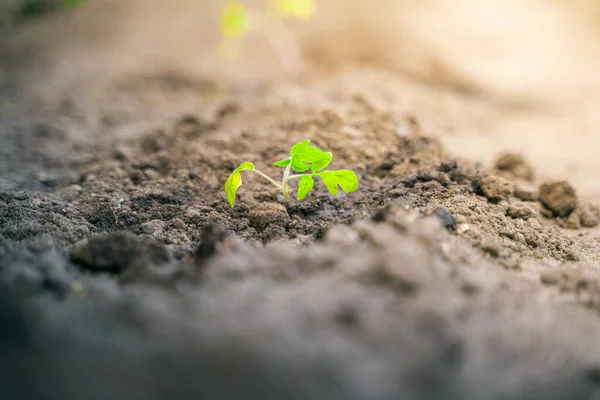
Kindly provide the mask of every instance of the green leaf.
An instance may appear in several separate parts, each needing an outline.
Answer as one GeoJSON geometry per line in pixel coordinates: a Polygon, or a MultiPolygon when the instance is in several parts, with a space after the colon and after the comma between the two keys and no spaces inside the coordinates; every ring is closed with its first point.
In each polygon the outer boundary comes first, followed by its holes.
{"type": "Polygon", "coordinates": [[[296,157],[292,157],[291,161],[291,165],[294,170],[298,172],[304,172],[311,168],[311,165],[303,162],[300,158],[296,157]]]}
{"type": "Polygon", "coordinates": [[[291,148],[290,153],[292,157],[300,158],[304,161],[313,161],[314,159],[318,159],[322,157],[323,152],[319,149],[313,146],[309,146],[310,140],[306,140],[296,144],[291,148]]]}
{"type": "Polygon", "coordinates": [[[240,172],[236,168],[228,178],[225,184],[224,188],[226,193],[227,199],[229,203],[232,208],[234,207],[236,191],[242,185],[242,181],[240,172]]]}
{"type": "Polygon", "coordinates": [[[255,168],[254,164],[250,162],[244,162],[236,169],[240,171],[249,170],[254,170],[255,168]]]}
{"type": "Polygon", "coordinates": [[[281,167],[285,167],[289,165],[292,161],[291,157],[286,159],[280,160],[273,163],[274,166],[281,167]]]}
{"type": "Polygon", "coordinates": [[[322,159],[325,153],[321,150],[313,146],[308,146],[300,151],[295,157],[300,158],[304,161],[311,162],[313,162],[317,160],[322,159]]]}
{"type": "Polygon", "coordinates": [[[310,145],[310,140],[306,140],[293,145],[290,151],[292,168],[298,172],[302,172],[306,171],[310,168],[314,173],[326,167],[330,162],[333,154],[324,152],[316,147],[310,145]]]}
{"type": "Polygon", "coordinates": [[[298,143],[292,146],[290,150],[290,154],[291,156],[295,156],[299,154],[302,150],[303,149],[309,146],[310,140],[308,139],[306,140],[298,143]]]}
{"type": "Polygon", "coordinates": [[[330,152],[321,152],[321,158],[317,159],[311,163],[311,169],[313,172],[317,172],[327,167],[331,161],[332,159],[332,153],[330,152]]]}
{"type": "Polygon", "coordinates": [[[333,171],[324,171],[319,173],[318,176],[320,176],[323,182],[330,192],[334,197],[338,192],[338,184],[344,192],[349,193],[355,191],[358,187],[358,179],[356,175],[353,171],[349,170],[335,170],[333,171]]]}
{"type": "Polygon", "coordinates": [[[236,193],[238,188],[242,185],[242,180],[241,176],[240,171],[248,170],[252,170],[255,168],[254,164],[248,162],[244,162],[230,174],[225,184],[224,189],[226,193],[227,199],[229,203],[232,208],[234,207],[236,193]]]}
{"type": "Polygon", "coordinates": [[[303,199],[305,197],[312,191],[314,184],[314,180],[312,176],[308,175],[303,175],[300,180],[298,185],[297,196],[297,200],[299,201],[303,199]]]}

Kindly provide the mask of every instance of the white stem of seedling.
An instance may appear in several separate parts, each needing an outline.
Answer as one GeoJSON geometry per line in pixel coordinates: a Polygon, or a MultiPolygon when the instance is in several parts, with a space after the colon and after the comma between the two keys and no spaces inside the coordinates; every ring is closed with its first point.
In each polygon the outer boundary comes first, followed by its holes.
{"type": "MultiPolygon", "coordinates": [[[[296,175],[291,175],[286,178],[286,182],[287,181],[295,179],[298,179],[307,174],[300,174],[296,175]]],[[[310,175],[317,176],[317,174],[308,174],[310,175]]]]}
{"type": "Polygon", "coordinates": [[[250,170],[250,171],[254,172],[267,180],[277,188],[282,191],[285,201],[289,201],[288,187],[288,183],[290,180],[302,178],[301,177],[306,174],[289,175],[291,170],[291,165],[288,165],[284,171],[283,176],[281,183],[279,183],[274,180],[267,175],[260,171],[256,169],[250,170]]]}
{"type": "Polygon", "coordinates": [[[282,189],[284,198],[284,202],[289,200],[288,191],[288,185],[289,175],[291,167],[291,164],[288,164],[284,172],[282,182],[282,189]]]}
{"type": "Polygon", "coordinates": [[[261,176],[266,179],[280,190],[284,191],[284,187],[279,183],[274,180],[265,174],[258,170],[254,169],[250,171],[252,171],[260,175],[261,176]]]}

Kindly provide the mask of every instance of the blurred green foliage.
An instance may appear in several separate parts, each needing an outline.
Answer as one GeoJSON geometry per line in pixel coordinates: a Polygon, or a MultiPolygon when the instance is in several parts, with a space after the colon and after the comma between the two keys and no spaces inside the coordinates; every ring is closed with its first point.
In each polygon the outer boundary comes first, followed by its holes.
{"type": "Polygon", "coordinates": [[[17,14],[17,18],[24,19],[38,17],[60,9],[67,9],[76,7],[84,3],[89,0],[24,0],[18,9],[17,14]]]}
{"type": "Polygon", "coordinates": [[[315,17],[317,10],[316,0],[264,0],[264,8],[260,10],[250,9],[243,5],[241,0],[230,0],[221,7],[221,17],[219,23],[219,28],[222,38],[218,48],[218,53],[221,58],[227,60],[235,60],[246,38],[251,34],[260,33],[266,35],[277,54],[281,62],[289,72],[299,72],[304,70],[304,61],[298,44],[293,34],[286,26],[284,19],[302,19],[306,20],[315,17]]]}
{"type": "Polygon", "coordinates": [[[220,25],[219,27],[222,34],[227,37],[240,38],[245,35],[249,27],[249,14],[245,7],[240,3],[229,3],[222,10],[220,25]]]}

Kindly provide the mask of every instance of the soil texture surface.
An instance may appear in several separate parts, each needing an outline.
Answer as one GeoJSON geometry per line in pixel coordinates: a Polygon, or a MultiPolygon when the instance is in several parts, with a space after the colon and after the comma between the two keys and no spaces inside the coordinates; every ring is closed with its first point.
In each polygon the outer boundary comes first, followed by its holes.
{"type": "MultiPolygon", "coordinates": [[[[351,55],[325,41],[319,45],[300,29],[298,33],[307,56],[308,74],[299,78],[281,78],[276,66],[264,72],[258,60],[238,67],[238,75],[199,68],[201,75],[169,62],[146,69],[117,57],[106,43],[112,36],[81,9],[81,14],[50,16],[25,26],[16,26],[0,44],[9,56],[1,62],[0,150],[0,364],[3,399],[292,399],[546,399],[600,399],[600,212],[595,189],[573,180],[508,145],[478,157],[448,149],[452,130],[484,129],[503,114],[542,113],[525,100],[517,113],[513,96],[495,97],[447,72],[429,80],[385,58],[372,59],[358,40],[351,55]],[[332,196],[317,178],[314,191],[302,201],[282,201],[276,188],[258,176],[244,173],[234,208],[229,207],[223,188],[227,176],[245,160],[274,178],[282,173],[272,162],[286,157],[291,145],[306,139],[334,156],[330,167],[353,169],[360,179],[357,192],[332,196]],[[54,46],[46,35],[64,25],[87,33],[54,46]]],[[[126,18],[128,7],[106,3],[93,10],[116,26],[126,18]]]]}

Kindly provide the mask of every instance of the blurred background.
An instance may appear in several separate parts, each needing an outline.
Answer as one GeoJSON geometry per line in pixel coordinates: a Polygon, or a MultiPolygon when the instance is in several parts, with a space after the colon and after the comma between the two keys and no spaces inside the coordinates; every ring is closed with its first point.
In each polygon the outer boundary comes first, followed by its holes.
{"type": "MultiPolygon", "coordinates": [[[[19,115],[20,102],[38,105],[51,103],[67,94],[83,108],[92,106],[108,83],[133,74],[171,71],[194,80],[252,91],[256,87],[285,88],[286,100],[315,106],[324,101],[320,84],[362,94],[378,106],[415,115],[427,133],[440,137],[450,152],[489,164],[502,150],[522,151],[533,165],[539,178],[568,178],[583,195],[600,200],[600,122],[600,30],[600,1],[588,0],[319,0],[316,19],[290,22],[308,67],[303,77],[288,77],[266,39],[259,36],[249,38],[235,61],[219,60],[216,50],[221,39],[218,28],[221,1],[211,0],[90,0],[71,9],[53,0],[38,1],[38,8],[23,9],[24,0],[0,0],[0,38],[0,116],[19,115]]],[[[242,3],[259,7],[263,2],[248,0],[242,3]]]]}

